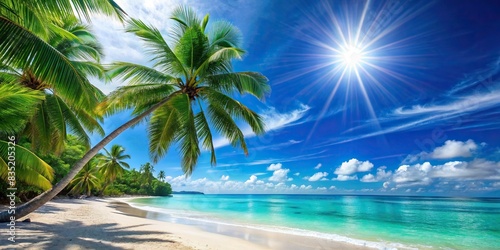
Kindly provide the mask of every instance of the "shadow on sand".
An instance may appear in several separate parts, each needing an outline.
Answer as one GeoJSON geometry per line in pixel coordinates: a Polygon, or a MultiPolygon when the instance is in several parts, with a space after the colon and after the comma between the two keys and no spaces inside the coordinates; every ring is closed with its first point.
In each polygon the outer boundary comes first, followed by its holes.
{"type": "MultiPolygon", "coordinates": [[[[81,221],[69,220],[64,222],[58,222],[53,224],[37,222],[16,222],[17,232],[16,239],[16,243],[13,244],[5,238],[1,239],[0,249],[102,249],[128,249],[111,245],[111,243],[126,243],[147,248],[148,243],[161,243],[164,249],[169,249],[169,245],[178,244],[174,241],[165,239],[165,234],[171,234],[165,231],[143,230],[139,228],[149,224],[138,224],[121,228],[117,223],[106,223],[105,221],[90,226],[84,225],[81,221]]],[[[47,204],[37,211],[39,213],[45,213],[49,214],[64,212],[67,209],[61,209],[47,204]]],[[[52,201],[57,203],[57,200],[52,201]]]]}

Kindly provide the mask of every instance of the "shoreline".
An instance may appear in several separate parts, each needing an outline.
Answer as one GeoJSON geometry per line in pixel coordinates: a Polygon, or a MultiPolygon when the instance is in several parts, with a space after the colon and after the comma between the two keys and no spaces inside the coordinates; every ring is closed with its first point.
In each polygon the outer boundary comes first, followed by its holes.
{"type": "Polygon", "coordinates": [[[113,202],[115,209],[127,215],[156,220],[194,227],[208,233],[213,233],[241,239],[255,243],[267,249],[290,250],[325,249],[345,249],[350,250],[377,249],[377,247],[365,245],[360,245],[348,242],[316,237],[311,235],[302,235],[268,230],[252,226],[231,224],[217,221],[212,221],[189,219],[172,217],[171,215],[154,211],[145,210],[131,205],[127,202],[128,198],[124,199],[118,199],[113,202]]]}
{"type": "MultiPolygon", "coordinates": [[[[196,226],[157,220],[151,217],[151,212],[135,208],[123,201],[124,198],[109,198],[105,199],[57,199],[49,202],[31,214],[19,220],[16,224],[16,243],[12,244],[5,237],[1,239],[0,249],[10,249],[14,248],[29,249],[143,249],[146,245],[148,249],[198,250],[233,249],[251,250],[272,249],[345,249],[349,250],[374,249],[345,243],[318,239],[310,237],[283,234],[254,229],[232,228],[222,225],[215,225],[208,231],[196,226]],[[233,230],[231,235],[224,234],[228,229],[233,230]],[[19,222],[29,217],[32,222],[19,222]]],[[[7,227],[1,227],[0,232],[4,235],[8,231],[7,227]]]]}

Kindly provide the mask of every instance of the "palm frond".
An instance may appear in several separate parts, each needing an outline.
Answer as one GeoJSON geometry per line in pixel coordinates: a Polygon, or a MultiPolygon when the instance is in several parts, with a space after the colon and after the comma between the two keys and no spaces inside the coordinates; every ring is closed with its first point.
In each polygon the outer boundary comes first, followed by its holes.
{"type": "Polygon", "coordinates": [[[196,13],[193,9],[187,6],[179,6],[173,10],[171,15],[171,19],[175,21],[172,34],[175,39],[178,40],[182,37],[187,29],[191,27],[199,27],[201,22],[196,13]]]}
{"type": "MultiPolygon", "coordinates": [[[[210,75],[210,73],[219,71],[221,70],[220,66],[225,66],[224,62],[230,61],[233,59],[240,59],[244,52],[243,50],[236,48],[230,47],[228,48],[221,48],[212,53],[210,56],[203,61],[194,74],[195,76],[202,75],[210,75]]],[[[225,70],[222,72],[227,72],[230,70],[225,70]]]]}
{"type": "Polygon", "coordinates": [[[22,130],[28,118],[33,115],[38,104],[46,98],[41,92],[32,90],[18,85],[0,83],[0,105],[0,132],[8,134],[14,134],[22,130]]]}
{"type": "Polygon", "coordinates": [[[174,92],[175,88],[171,85],[163,84],[159,84],[147,84],[124,86],[118,88],[109,94],[107,98],[97,107],[98,114],[105,115],[109,115],[128,109],[135,108],[134,114],[138,114],[141,111],[155,104],[174,92]]]}
{"type": "Polygon", "coordinates": [[[106,82],[110,82],[111,81],[110,77],[106,74],[104,68],[101,64],[89,61],[71,61],[71,62],[76,69],[84,75],[88,76],[92,76],[97,78],[106,82]]]}
{"type": "Polygon", "coordinates": [[[208,112],[214,128],[217,131],[229,140],[230,144],[234,147],[240,147],[244,150],[245,154],[248,154],[248,150],[244,139],[244,135],[235,122],[222,106],[215,102],[211,102],[208,106],[208,112]]]}
{"type": "Polygon", "coordinates": [[[205,149],[210,150],[211,154],[211,164],[214,165],[216,164],[216,159],[215,148],[214,148],[212,132],[211,132],[209,124],[205,115],[203,111],[200,111],[195,117],[195,121],[197,133],[200,138],[202,142],[202,145],[205,149]]]}
{"type": "Polygon", "coordinates": [[[69,99],[79,100],[75,103],[78,103],[83,106],[95,106],[98,101],[92,94],[88,92],[90,84],[71,63],[67,58],[51,46],[29,31],[4,17],[0,16],[0,60],[5,64],[18,68],[29,68],[35,76],[45,82],[50,83],[53,88],[56,89],[59,94],[64,96],[69,99]]]}
{"type": "Polygon", "coordinates": [[[149,150],[151,158],[155,164],[162,157],[166,154],[169,148],[175,139],[178,132],[180,126],[179,117],[178,111],[169,104],[179,101],[184,97],[179,95],[172,98],[170,102],[167,103],[153,112],[152,116],[149,122],[148,130],[149,146],[149,150]]]}
{"type": "Polygon", "coordinates": [[[241,103],[228,96],[209,88],[204,88],[200,91],[200,95],[206,98],[209,103],[216,103],[219,105],[228,113],[233,117],[237,118],[242,119],[252,128],[253,132],[259,135],[265,133],[265,125],[263,119],[256,113],[241,103]]]}
{"type": "MultiPolygon", "coordinates": [[[[44,190],[48,189],[52,186],[51,183],[54,177],[54,171],[49,165],[29,150],[19,145],[15,145],[15,164],[16,180],[38,187],[44,190]]],[[[12,146],[6,141],[0,140],[0,177],[5,180],[8,178],[8,165],[6,160],[8,159],[9,146],[12,146]]]]}
{"type": "Polygon", "coordinates": [[[210,87],[216,90],[228,93],[230,93],[236,89],[240,94],[248,93],[253,95],[260,99],[262,99],[270,92],[270,88],[268,84],[267,85],[268,79],[260,73],[252,72],[232,72],[230,73],[226,73],[206,76],[204,79],[206,84],[210,87]]]}
{"type": "Polygon", "coordinates": [[[158,83],[168,83],[173,80],[175,80],[174,76],[167,75],[152,68],[145,66],[132,63],[122,62],[116,62],[110,65],[108,74],[110,78],[117,78],[120,80],[128,80],[130,84],[158,83]]]}
{"type": "MultiPolygon", "coordinates": [[[[70,107],[67,106],[65,102],[61,100],[58,96],[53,96],[47,99],[52,99],[58,104],[57,108],[61,110],[62,122],[64,122],[64,127],[65,129],[67,124],[69,130],[73,135],[77,137],[80,142],[88,148],[90,148],[90,138],[87,133],[87,132],[82,124],[81,120],[73,111],[70,107]]],[[[96,129],[100,128],[100,133],[104,132],[100,126],[96,129]]],[[[66,137],[66,130],[64,130],[64,133],[60,133],[66,137]]],[[[56,105],[50,105],[50,103],[47,103],[50,109],[51,107],[56,105]]],[[[80,114],[85,112],[81,111],[80,114]]],[[[88,124],[86,121],[84,124],[88,124]]],[[[52,115],[50,118],[53,119],[52,115]]]]}
{"type": "Polygon", "coordinates": [[[186,68],[193,69],[197,68],[205,61],[208,56],[207,52],[209,46],[208,39],[199,27],[189,27],[184,31],[183,35],[179,40],[175,47],[174,51],[177,56],[186,68]]]}
{"type": "Polygon", "coordinates": [[[150,60],[155,62],[154,67],[158,67],[162,69],[163,72],[167,72],[171,75],[175,74],[180,76],[181,75],[188,77],[187,71],[183,65],[172,50],[164,39],[160,32],[157,28],[150,26],[141,21],[137,19],[131,19],[126,27],[126,31],[133,33],[143,40],[146,44],[147,49],[146,52],[154,57],[150,60]]]}
{"type": "Polygon", "coordinates": [[[191,175],[196,165],[200,153],[198,137],[194,120],[194,115],[191,106],[191,101],[187,94],[182,94],[178,96],[177,101],[172,102],[172,106],[177,110],[179,114],[179,118],[181,125],[175,139],[180,142],[179,149],[182,159],[181,165],[183,171],[187,176],[191,175]]]}
{"type": "Polygon", "coordinates": [[[212,28],[209,32],[209,37],[211,44],[212,48],[220,47],[224,47],[229,48],[229,47],[238,48],[241,46],[241,38],[242,36],[240,30],[238,29],[229,22],[225,21],[218,21],[213,23],[212,28]]]}

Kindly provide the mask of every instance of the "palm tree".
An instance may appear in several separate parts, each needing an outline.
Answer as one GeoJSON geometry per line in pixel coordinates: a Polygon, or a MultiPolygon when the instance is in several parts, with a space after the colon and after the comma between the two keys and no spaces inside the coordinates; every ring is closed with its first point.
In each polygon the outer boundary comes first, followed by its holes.
{"type": "Polygon", "coordinates": [[[140,170],[142,178],[144,179],[144,184],[150,184],[152,180],[154,171],[154,166],[147,162],[146,164],[142,165],[141,166],[140,170]]]}
{"type": "Polygon", "coordinates": [[[76,37],[63,29],[58,28],[52,21],[57,20],[63,20],[75,15],[75,13],[89,21],[91,13],[102,13],[123,20],[127,14],[112,0],[56,0],[50,1],[42,0],[20,1],[0,0],[0,63],[18,69],[30,69],[31,73],[43,82],[49,82],[55,86],[60,86],[59,91],[63,91],[69,99],[80,100],[80,105],[84,107],[92,103],[92,98],[84,95],[84,87],[88,85],[88,81],[73,65],[68,59],[55,48],[45,41],[55,34],[69,38],[76,39],[76,37]]]}
{"type": "MultiPolygon", "coordinates": [[[[68,94],[68,100],[79,100],[80,93],[84,96],[88,91],[81,92],[83,86],[88,86],[87,81],[68,60],[65,56],[47,42],[50,38],[63,37],[77,41],[78,37],[56,25],[55,20],[66,20],[74,14],[74,9],[81,16],[89,19],[90,13],[102,13],[116,16],[122,21],[126,14],[113,0],[62,0],[46,1],[42,0],[20,1],[0,0],[0,63],[0,70],[15,72],[15,69],[31,69],[25,74],[26,78],[29,72],[43,82],[50,82],[59,87],[59,92],[68,94]]],[[[8,146],[8,142],[3,140],[8,135],[18,134],[24,128],[29,117],[33,117],[41,101],[45,101],[45,94],[40,91],[35,91],[10,84],[13,80],[20,80],[4,73],[0,78],[0,101],[2,108],[0,115],[2,122],[0,126],[0,174],[2,178],[6,177],[7,171],[6,158],[8,146]]],[[[28,149],[16,145],[17,156],[16,161],[16,180],[45,189],[50,189],[53,176],[53,171],[51,167],[28,149]]],[[[88,103],[88,99],[82,98],[80,106],[88,103]]],[[[46,101],[51,102],[54,98],[46,101]]],[[[49,142],[52,140],[43,140],[49,142]]]]}
{"type": "Polygon", "coordinates": [[[86,164],[76,176],[70,183],[71,188],[69,193],[75,194],[79,194],[84,193],[88,196],[91,196],[91,191],[99,188],[100,186],[99,170],[96,165],[95,161],[91,161],[86,164]]]}
{"type": "Polygon", "coordinates": [[[122,146],[114,144],[111,149],[111,152],[104,148],[105,154],[98,157],[99,171],[102,175],[103,181],[104,183],[101,190],[100,194],[103,194],[108,185],[112,183],[116,178],[121,176],[124,173],[125,169],[129,169],[130,167],[128,163],[124,162],[125,159],[130,159],[130,155],[124,153],[125,149],[122,146]]]}
{"type": "MultiPolygon", "coordinates": [[[[232,60],[242,58],[244,51],[239,48],[239,32],[229,23],[220,21],[210,29],[206,29],[209,18],[208,14],[201,21],[190,8],[180,7],[173,12],[172,19],[176,28],[173,35],[173,46],[169,45],[157,29],[137,20],[133,19],[128,22],[127,31],[135,34],[145,42],[149,52],[153,57],[153,68],[124,62],[114,64],[111,71],[111,76],[129,80],[129,85],[121,87],[112,93],[100,108],[108,114],[133,107],[136,116],[112,132],[97,144],[74,165],[68,175],[52,188],[17,209],[16,216],[23,216],[31,212],[48,201],[64,188],[86,163],[119,134],[150,116],[148,128],[150,143],[150,152],[154,163],[167,153],[168,148],[177,140],[182,159],[182,169],[186,175],[191,175],[200,154],[199,142],[205,148],[211,151],[211,163],[216,164],[215,151],[213,143],[213,130],[228,139],[232,146],[238,146],[248,153],[243,133],[238,127],[234,119],[239,119],[249,124],[255,134],[261,134],[265,131],[262,119],[259,115],[230,96],[236,92],[240,94],[248,93],[262,100],[269,90],[267,79],[263,75],[253,72],[234,72],[232,68],[232,60]]],[[[3,211],[0,215],[0,221],[7,221],[9,214],[3,211]]]]}
{"type": "Polygon", "coordinates": [[[157,178],[161,181],[163,182],[165,180],[166,176],[164,171],[162,170],[160,171],[159,172],[157,178]]]}
{"type": "MultiPolygon", "coordinates": [[[[23,134],[27,136],[32,143],[33,150],[42,153],[51,152],[57,154],[61,153],[64,148],[64,142],[69,131],[76,136],[86,145],[90,148],[90,140],[86,130],[91,132],[95,131],[104,136],[104,132],[98,122],[99,117],[94,111],[96,105],[104,96],[100,90],[88,83],[82,86],[81,96],[91,98],[93,104],[83,107],[79,105],[79,99],[74,99],[67,95],[68,85],[60,86],[51,82],[46,82],[35,76],[30,68],[17,70],[5,65],[0,70],[0,78],[9,80],[9,84],[17,84],[29,89],[36,91],[45,96],[44,100],[40,101],[34,113],[29,119],[23,134]]],[[[83,76],[92,76],[105,79],[104,70],[99,63],[102,53],[100,45],[87,26],[80,23],[75,17],[69,16],[63,21],[54,21],[57,25],[53,25],[71,34],[77,39],[71,39],[55,34],[47,41],[70,61],[73,67],[83,76]]]]}
{"type": "MultiPolygon", "coordinates": [[[[44,99],[44,95],[39,92],[28,89],[18,85],[4,83],[8,80],[0,76],[0,105],[0,121],[0,159],[0,178],[8,182],[10,164],[8,162],[9,147],[19,139],[13,135],[19,132],[25,125],[28,118],[32,116],[39,102],[44,99]],[[12,139],[8,141],[8,136],[12,139]]],[[[15,158],[16,176],[16,180],[45,190],[49,189],[54,176],[54,171],[50,166],[29,150],[18,145],[15,145],[16,159],[15,158]]]]}

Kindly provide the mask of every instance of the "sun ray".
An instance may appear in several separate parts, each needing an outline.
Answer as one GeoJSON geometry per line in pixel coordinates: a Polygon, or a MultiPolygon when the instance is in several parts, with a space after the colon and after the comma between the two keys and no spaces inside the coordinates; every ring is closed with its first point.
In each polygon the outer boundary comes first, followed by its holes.
{"type": "MultiPolygon", "coordinates": [[[[419,88],[402,69],[413,68],[419,68],[414,59],[421,55],[418,49],[422,47],[418,41],[431,35],[430,31],[421,27],[417,27],[419,32],[405,33],[411,20],[417,17],[428,5],[421,7],[415,5],[411,6],[407,3],[392,1],[374,1],[368,0],[354,4],[350,1],[341,1],[335,6],[326,0],[320,2],[314,11],[301,10],[308,26],[300,25],[293,33],[302,43],[289,49],[295,53],[288,53],[289,57],[285,57],[287,70],[275,82],[278,86],[284,83],[289,84],[302,84],[300,90],[295,92],[295,98],[309,97],[311,101],[320,98],[323,102],[319,109],[319,114],[308,136],[308,140],[312,137],[320,121],[329,114],[331,108],[344,106],[344,116],[343,123],[347,122],[346,116],[348,112],[356,112],[360,115],[369,116],[368,119],[377,120],[377,111],[381,102],[388,103],[397,101],[396,97],[391,94],[397,86],[393,87],[394,83],[399,85],[410,86],[412,90],[419,88]],[[417,48],[416,53],[411,53],[413,48],[417,48]]],[[[294,89],[285,87],[286,92],[294,89]]],[[[285,63],[277,67],[285,67],[285,63]]]]}

